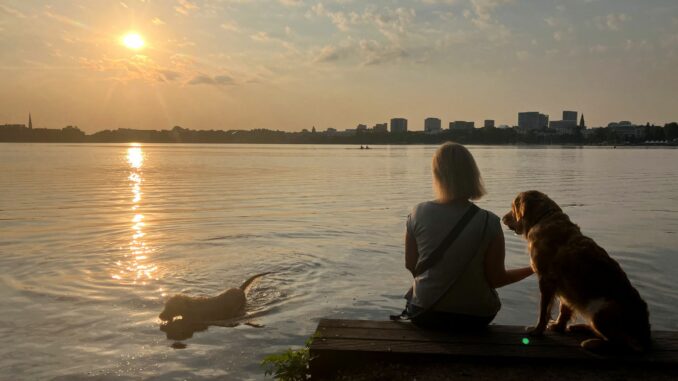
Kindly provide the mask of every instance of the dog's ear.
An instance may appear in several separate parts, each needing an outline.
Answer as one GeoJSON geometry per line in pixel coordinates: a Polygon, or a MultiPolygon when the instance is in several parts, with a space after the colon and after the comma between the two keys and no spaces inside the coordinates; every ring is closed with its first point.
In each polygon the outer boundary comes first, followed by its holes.
{"type": "Polygon", "coordinates": [[[523,197],[524,193],[520,193],[514,200],[512,205],[513,213],[515,220],[515,222],[520,222],[524,216],[525,214],[525,204],[523,200],[523,197]]]}

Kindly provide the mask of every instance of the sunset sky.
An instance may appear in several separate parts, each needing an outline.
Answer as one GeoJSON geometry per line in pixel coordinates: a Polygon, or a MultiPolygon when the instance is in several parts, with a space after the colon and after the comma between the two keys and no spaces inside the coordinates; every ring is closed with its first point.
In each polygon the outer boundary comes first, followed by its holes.
{"type": "Polygon", "coordinates": [[[495,119],[498,124],[516,125],[518,111],[540,111],[560,120],[563,108],[583,112],[590,127],[621,120],[661,124],[678,119],[678,0],[459,0],[379,1],[233,0],[211,1],[189,0],[62,1],[3,0],[0,4],[0,123],[26,123],[30,111],[35,127],[59,128],[75,124],[88,133],[109,128],[168,129],[175,125],[193,129],[251,129],[354,128],[357,123],[372,125],[400,115],[410,120],[410,130],[422,130],[424,117],[435,116],[448,121],[495,119]]]}

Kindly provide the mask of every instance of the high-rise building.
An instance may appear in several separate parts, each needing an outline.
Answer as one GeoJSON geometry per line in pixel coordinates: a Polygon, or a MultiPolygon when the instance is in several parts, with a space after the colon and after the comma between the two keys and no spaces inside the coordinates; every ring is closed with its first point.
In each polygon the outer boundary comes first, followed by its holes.
{"type": "Polygon", "coordinates": [[[558,121],[552,121],[549,123],[549,127],[555,130],[556,133],[565,135],[572,134],[576,132],[578,112],[574,111],[562,111],[563,119],[558,121]]]}
{"type": "Polygon", "coordinates": [[[548,127],[548,115],[542,114],[538,112],[520,112],[518,115],[518,127],[523,130],[536,130],[548,127]]]}
{"type": "Polygon", "coordinates": [[[373,130],[374,132],[383,133],[388,132],[387,123],[378,123],[374,125],[373,130]]]}
{"type": "Polygon", "coordinates": [[[475,123],[472,121],[454,121],[449,123],[449,129],[452,130],[471,130],[475,128],[475,123]]]}
{"type": "Polygon", "coordinates": [[[403,118],[394,118],[390,120],[391,126],[391,133],[406,133],[407,131],[407,119],[403,118]]]}
{"type": "Polygon", "coordinates": [[[29,112],[29,116],[28,127],[30,129],[32,129],[33,125],[32,127],[32,120],[31,115],[29,112]]]}
{"type": "Polygon", "coordinates": [[[565,121],[572,121],[576,124],[578,113],[579,112],[573,111],[563,111],[562,114],[562,120],[565,121]]]}
{"type": "Polygon", "coordinates": [[[495,126],[495,122],[496,121],[487,119],[485,120],[484,121],[484,127],[487,128],[494,128],[495,126]]]}
{"type": "Polygon", "coordinates": [[[425,119],[424,124],[424,131],[428,133],[434,133],[440,131],[441,131],[441,120],[438,118],[432,117],[430,117],[425,119]]]}

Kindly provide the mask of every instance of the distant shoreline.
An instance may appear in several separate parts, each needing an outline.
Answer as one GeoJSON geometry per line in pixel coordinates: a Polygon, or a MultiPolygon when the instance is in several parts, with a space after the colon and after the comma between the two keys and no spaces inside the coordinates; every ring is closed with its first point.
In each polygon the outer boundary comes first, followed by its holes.
{"type": "MultiPolygon", "coordinates": [[[[97,144],[155,144],[178,145],[182,144],[199,145],[316,145],[339,146],[352,146],[352,149],[356,149],[360,150],[359,144],[347,143],[329,143],[279,142],[165,142],[143,141],[116,141],[114,142],[90,141],[9,141],[0,140],[0,144],[76,144],[80,145],[97,144]]],[[[543,147],[580,148],[588,147],[593,148],[655,148],[674,149],[678,148],[678,143],[647,144],[643,143],[631,144],[584,144],[546,143],[463,143],[468,146],[491,146],[536,148],[543,147]]],[[[442,143],[373,143],[368,150],[390,146],[435,146],[442,143]]]]}
{"type": "Polygon", "coordinates": [[[88,134],[75,127],[70,126],[60,129],[29,128],[24,125],[0,125],[0,142],[15,143],[127,143],[234,144],[318,144],[368,146],[389,145],[435,145],[450,141],[471,145],[542,146],[660,146],[665,147],[678,146],[678,123],[673,122],[663,127],[657,126],[646,126],[635,128],[629,133],[625,130],[610,128],[600,128],[589,130],[577,130],[570,134],[558,134],[553,129],[531,130],[527,131],[514,128],[496,128],[490,127],[462,130],[444,130],[434,134],[417,131],[409,131],[401,133],[383,132],[368,132],[346,133],[306,131],[296,132],[277,131],[264,129],[248,130],[193,130],[177,127],[170,130],[140,130],[128,129],[106,130],[88,134]]]}

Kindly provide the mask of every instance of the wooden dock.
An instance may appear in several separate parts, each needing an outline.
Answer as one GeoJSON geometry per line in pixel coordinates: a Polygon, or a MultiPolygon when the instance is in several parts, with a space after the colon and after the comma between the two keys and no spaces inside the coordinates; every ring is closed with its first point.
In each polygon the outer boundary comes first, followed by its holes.
{"type": "Polygon", "coordinates": [[[485,330],[477,332],[445,332],[424,330],[406,322],[321,319],[313,342],[310,347],[311,362],[310,369],[312,377],[321,378],[334,375],[337,371],[378,363],[475,363],[481,363],[485,366],[513,364],[539,364],[553,366],[589,366],[599,367],[609,366],[614,368],[629,367],[658,369],[678,376],[678,332],[653,331],[653,348],[651,352],[639,355],[616,355],[604,356],[585,351],[580,346],[580,341],[587,337],[579,335],[570,335],[547,332],[541,337],[528,337],[525,332],[525,327],[497,325],[491,325],[485,330]]]}

